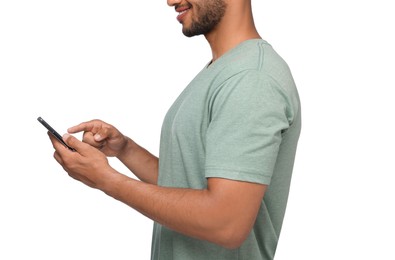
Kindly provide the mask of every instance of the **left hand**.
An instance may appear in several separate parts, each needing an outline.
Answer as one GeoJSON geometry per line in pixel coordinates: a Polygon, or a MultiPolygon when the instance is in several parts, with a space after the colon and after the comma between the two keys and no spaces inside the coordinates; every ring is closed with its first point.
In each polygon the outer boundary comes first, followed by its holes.
{"type": "Polygon", "coordinates": [[[69,176],[91,187],[100,189],[105,184],[107,179],[117,172],[109,165],[107,157],[104,153],[88,144],[82,142],[73,136],[66,134],[63,136],[63,140],[70,146],[77,150],[75,152],[70,150],[53,137],[49,132],[48,134],[55,150],[54,157],[56,160],[63,168],[67,172],[69,176]]]}

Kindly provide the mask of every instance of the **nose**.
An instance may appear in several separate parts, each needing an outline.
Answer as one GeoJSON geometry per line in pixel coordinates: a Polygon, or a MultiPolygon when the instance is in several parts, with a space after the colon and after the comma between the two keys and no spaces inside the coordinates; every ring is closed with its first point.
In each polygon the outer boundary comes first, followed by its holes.
{"type": "Polygon", "coordinates": [[[183,1],[181,0],[167,0],[167,5],[170,6],[174,6],[179,4],[183,1]]]}

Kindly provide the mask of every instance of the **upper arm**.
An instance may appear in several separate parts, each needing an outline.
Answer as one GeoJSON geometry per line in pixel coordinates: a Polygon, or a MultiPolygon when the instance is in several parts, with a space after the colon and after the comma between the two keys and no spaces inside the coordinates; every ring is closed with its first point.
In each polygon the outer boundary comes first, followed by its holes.
{"type": "Polygon", "coordinates": [[[232,248],[237,247],[244,241],[250,232],[255,222],[267,185],[233,180],[218,178],[208,178],[208,189],[211,199],[215,206],[215,212],[217,224],[220,225],[223,231],[222,235],[223,235],[224,246],[232,248]]]}
{"type": "Polygon", "coordinates": [[[216,94],[210,101],[209,108],[210,121],[205,138],[205,176],[208,180],[208,189],[218,207],[217,214],[222,217],[218,221],[223,223],[228,236],[233,237],[231,244],[237,244],[248,236],[254,224],[261,205],[267,187],[270,183],[273,175],[282,138],[282,132],[289,127],[289,119],[286,112],[287,103],[283,99],[282,93],[273,82],[259,71],[246,71],[236,75],[218,87],[216,94]]]}

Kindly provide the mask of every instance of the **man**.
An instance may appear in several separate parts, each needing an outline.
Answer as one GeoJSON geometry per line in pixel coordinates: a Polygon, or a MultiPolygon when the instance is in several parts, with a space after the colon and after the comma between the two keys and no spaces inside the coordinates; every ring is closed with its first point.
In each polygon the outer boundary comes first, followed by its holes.
{"type": "Polygon", "coordinates": [[[206,259],[248,259],[273,259],[285,211],[297,143],[301,125],[299,98],[290,72],[286,64],[276,53],[268,43],[261,39],[254,25],[250,0],[167,0],[168,5],[175,7],[184,34],[189,37],[204,34],[212,49],[212,59],[181,94],[167,113],[162,128],[159,159],[124,135],[111,125],[99,120],[89,121],[70,128],[69,133],[84,131],[83,143],[67,133],[64,138],[68,145],[75,148],[76,152],[70,151],[50,136],[55,150],[54,157],[72,177],[91,187],[96,188],[137,210],[154,221],[152,248],[152,259],[206,259]],[[139,180],[128,177],[118,172],[109,165],[106,156],[115,156],[131,170],[139,180]]]}

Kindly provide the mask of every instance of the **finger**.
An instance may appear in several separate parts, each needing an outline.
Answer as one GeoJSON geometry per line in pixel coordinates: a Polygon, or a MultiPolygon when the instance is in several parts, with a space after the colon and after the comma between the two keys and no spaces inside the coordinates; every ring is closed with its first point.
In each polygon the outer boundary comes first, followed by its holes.
{"type": "Polygon", "coordinates": [[[52,134],[48,131],[47,133],[52,143],[53,148],[58,151],[69,150],[68,148],[53,136],[53,134],[52,134]]]}
{"type": "Polygon", "coordinates": [[[107,126],[103,126],[95,132],[93,132],[94,136],[93,136],[95,141],[98,142],[100,142],[104,140],[109,137],[110,137],[111,132],[109,130],[111,129],[107,126]]]}
{"type": "Polygon", "coordinates": [[[93,137],[96,142],[99,142],[111,136],[111,132],[110,130],[112,126],[103,122],[104,121],[98,120],[90,120],[92,121],[85,122],[78,125],[70,128],[68,129],[68,133],[75,133],[83,131],[86,132],[91,132],[93,133],[93,137]]]}
{"type": "Polygon", "coordinates": [[[96,141],[92,132],[84,132],[83,137],[83,142],[90,144],[90,145],[99,149],[104,146],[104,141],[100,141],[98,142],[96,141]]]}
{"type": "Polygon", "coordinates": [[[93,120],[85,122],[84,122],[72,127],[71,127],[67,130],[69,134],[70,133],[77,133],[82,131],[86,131],[95,132],[96,129],[96,133],[98,128],[101,123],[99,120],[98,120],[93,120]]]}
{"type": "Polygon", "coordinates": [[[63,165],[63,161],[59,153],[55,150],[54,154],[53,155],[53,156],[57,162],[61,165],[63,165]]]}
{"type": "Polygon", "coordinates": [[[69,134],[64,134],[63,136],[63,140],[64,140],[66,144],[75,149],[80,153],[86,149],[86,144],[80,141],[76,138],[73,136],[69,134]]]}

